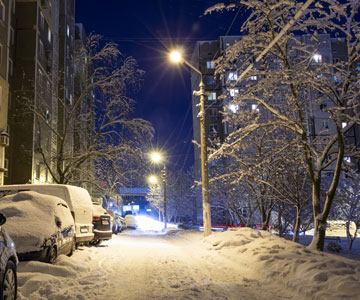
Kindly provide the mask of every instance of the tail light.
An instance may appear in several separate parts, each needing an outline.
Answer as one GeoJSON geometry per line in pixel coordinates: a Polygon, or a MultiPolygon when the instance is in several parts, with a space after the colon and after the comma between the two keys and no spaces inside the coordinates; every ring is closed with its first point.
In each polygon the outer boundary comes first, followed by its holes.
{"type": "Polygon", "coordinates": [[[96,222],[100,220],[100,216],[93,216],[93,222],[96,222]]]}

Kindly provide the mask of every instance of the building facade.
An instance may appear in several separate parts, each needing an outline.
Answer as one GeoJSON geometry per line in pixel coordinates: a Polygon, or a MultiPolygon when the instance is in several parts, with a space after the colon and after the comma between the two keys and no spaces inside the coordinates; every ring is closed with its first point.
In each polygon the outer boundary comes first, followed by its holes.
{"type": "Polygon", "coordinates": [[[14,29],[16,38],[14,48],[14,62],[13,79],[10,89],[11,95],[9,109],[9,118],[8,122],[11,133],[9,150],[5,156],[9,160],[7,177],[5,177],[5,184],[37,183],[53,182],[49,170],[56,163],[53,159],[56,155],[58,141],[56,131],[59,121],[59,109],[65,98],[59,93],[68,89],[69,93],[73,93],[73,86],[69,70],[69,76],[63,76],[61,71],[66,68],[72,58],[63,49],[74,43],[68,40],[74,37],[74,0],[61,1],[57,0],[25,0],[16,2],[15,13],[16,25],[14,29]]]}

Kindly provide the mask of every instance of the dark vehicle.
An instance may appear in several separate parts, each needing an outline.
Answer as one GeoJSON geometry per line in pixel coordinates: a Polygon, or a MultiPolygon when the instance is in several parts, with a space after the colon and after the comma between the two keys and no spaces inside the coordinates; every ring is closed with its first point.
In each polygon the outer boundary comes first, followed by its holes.
{"type": "Polygon", "coordinates": [[[4,299],[15,300],[17,295],[17,275],[16,271],[18,262],[18,259],[16,254],[15,247],[14,243],[10,237],[7,233],[5,229],[2,228],[2,225],[6,222],[6,218],[4,214],[0,213],[0,276],[1,283],[0,292],[0,299],[4,299]]]}
{"type": "Polygon", "coordinates": [[[102,241],[109,240],[112,238],[111,222],[111,217],[101,205],[101,203],[93,202],[93,221],[94,229],[93,227],[94,234],[94,238],[92,242],[90,243],[93,245],[99,245],[102,241]]]}
{"type": "Polygon", "coordinates": [[[3,197],[0,201],[0,209],[7,217],[5,228],[16,244],[16,249],[19,260],[35,260],[54,264],[59,254],[71,255],[75,249],[74,219],[66,202],[60,198],[31,191],[21,192],[3,197]]]}

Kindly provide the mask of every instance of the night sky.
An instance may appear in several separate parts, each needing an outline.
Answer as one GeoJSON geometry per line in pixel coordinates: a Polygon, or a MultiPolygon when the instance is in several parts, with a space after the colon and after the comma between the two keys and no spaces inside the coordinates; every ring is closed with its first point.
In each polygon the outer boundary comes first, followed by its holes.
{"type": "Polygon", "coordinates": [[[187,169],[193,164],[192,123],[190,78],[190,70],[169,63],[166,51],[179,45],[185,50],[186,57],[190,59],[195,42],[201,40],[217,39],[220,35],[239,34],[238,22],[241,15],[233,12],[203,16],[204,11],[219,0],[108,0],[99,2],[94,0],[76,0],[76,23],[83,23],[87,33],[93,32],[102,35],[106,41],[113,41],[117,43],[121,52],[136,59],[140,68],[146,72],[142,88],[135,98],[137,102],[135,115],[151,122],[155,128],[156,134],[153,145],[148,147],[162,149],[166,154],[169,167],[173,169],[183,168],[187,169]]]}

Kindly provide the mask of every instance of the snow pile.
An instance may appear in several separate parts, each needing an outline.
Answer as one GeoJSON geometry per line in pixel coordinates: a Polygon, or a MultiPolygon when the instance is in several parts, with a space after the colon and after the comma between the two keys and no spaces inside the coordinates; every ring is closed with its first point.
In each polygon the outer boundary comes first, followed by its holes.
{"type": "MultiPolygon", "coordinates": [[[[107,283],[99,280],[103,272],[98,269],[95,270],[90,268],[88,263],[82,263],[79,259],[75,259],[60,254],[55,265],[32,261],[26,262],[20,262],[18,268],[18,300],[32,299],[35,300],[61,300],[65,299],[70,300],[79,300],[96,299],[96,296],[102,296],[111,286],[107,283]]],[[[83,257],[87,262],[92,260],[88,257],[83,257]]]]}
{"type": "Polygon", "coordinates": [[[248,228],[242,228],[220,233],[214,233],[203,240],[210,250],[217,251],[231,260],[234,264],[238,264],[240,268],[246,269],[246,274],[250,277],[264,280],[268,284],[281,283],[306,299],[360,299],[359,291],[360,273],[360,264],[356,261],[351,260],[331,254],[315,251],[311,251],[304,246],[284,239],[266,232],[253,230],[248,228]]]}
{"type": "Polygon", "coordinates": [[[56,233],[58,229],[56,225],[56,220],[61,220],[63,227],[70,226],[74,224],[70,211],[57,207],[58,202],[67,205],[64,201],[57,197],[36,193],[37,192],[22,192],[1,198],[0,203],[0,210],[7,217],[7,221],[3,226],[15,243],[17,253],[24,253],[32,251],[38,251],[43,244],[45,239],[56,233]]]}

